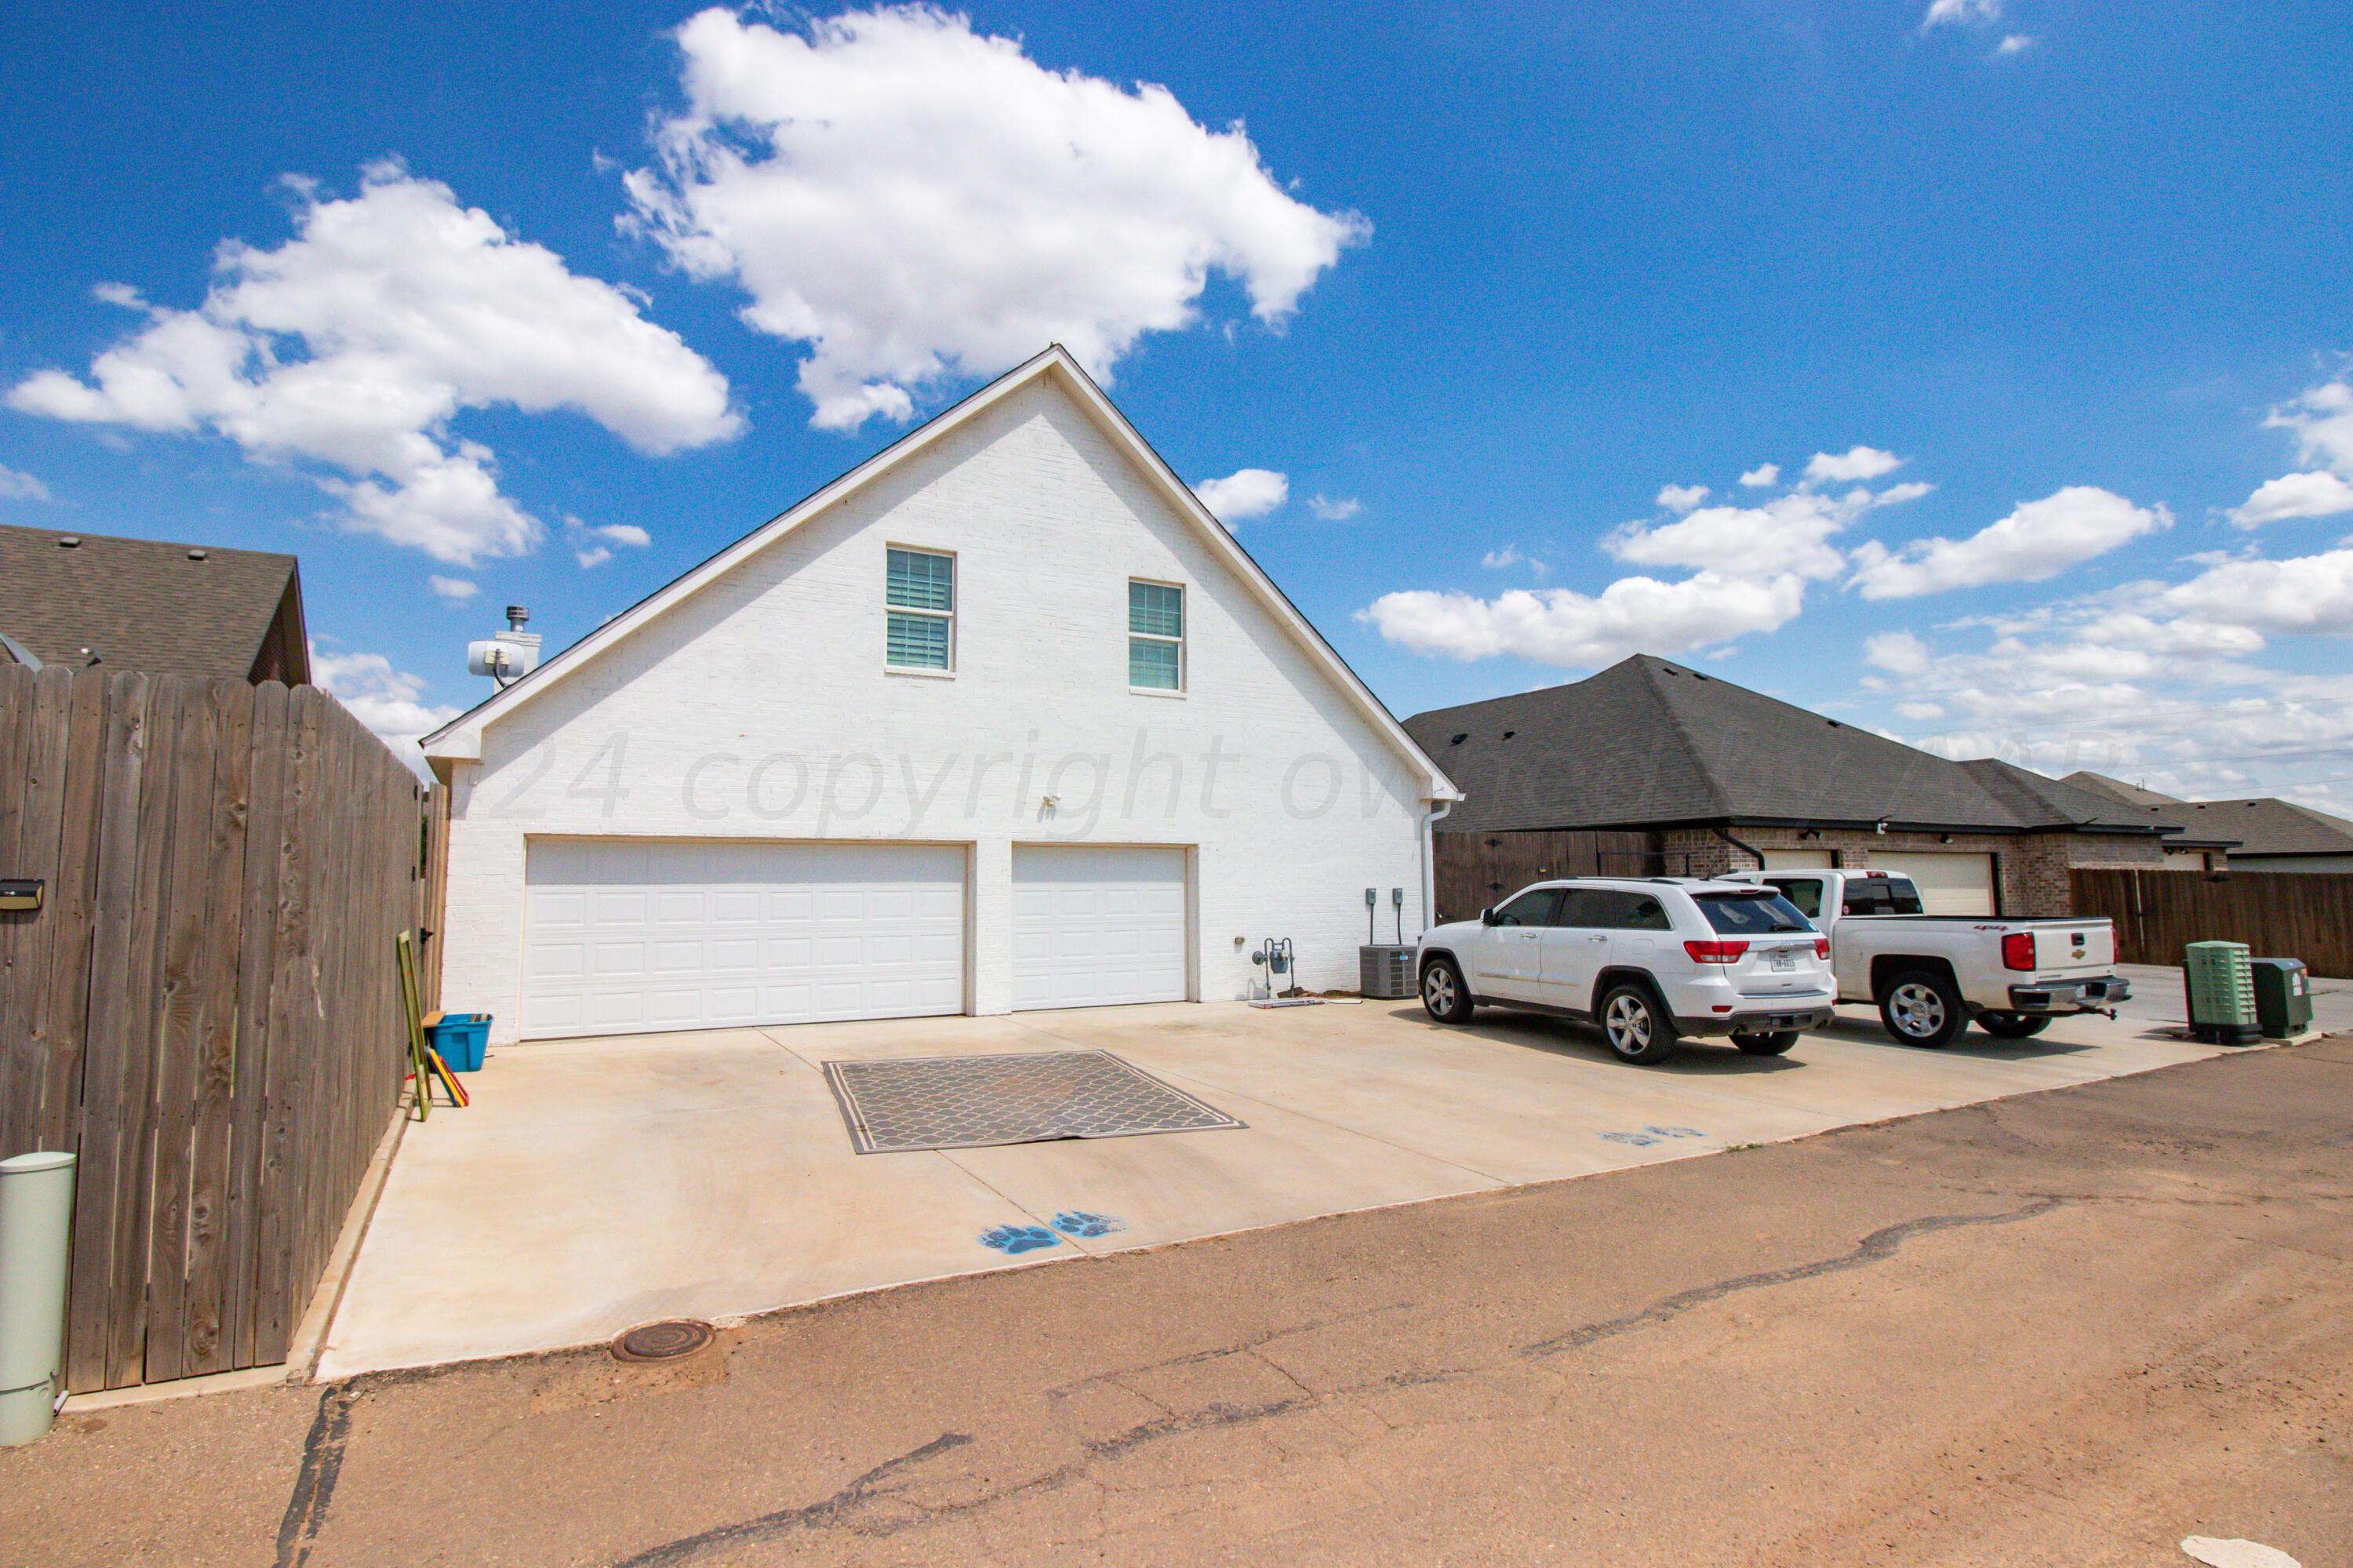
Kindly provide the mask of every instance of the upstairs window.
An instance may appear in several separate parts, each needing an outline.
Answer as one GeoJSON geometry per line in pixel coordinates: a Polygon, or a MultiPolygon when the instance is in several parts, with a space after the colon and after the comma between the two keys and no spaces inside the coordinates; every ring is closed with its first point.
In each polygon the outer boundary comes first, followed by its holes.
{"type": "Polygon", "coordinates": [[[955,603],[955,556],[893,547],[887,549],[887,633],[886,663],[889,667],[946,672],[953,668],[955,603]]]}
{"type": "Polygon", "coordinates": [[[1129,683],[1132,688],[1169,691],[1185,689],[1184,591],[1181,586],[1131,579],[1129,587],[1129,683]]]}

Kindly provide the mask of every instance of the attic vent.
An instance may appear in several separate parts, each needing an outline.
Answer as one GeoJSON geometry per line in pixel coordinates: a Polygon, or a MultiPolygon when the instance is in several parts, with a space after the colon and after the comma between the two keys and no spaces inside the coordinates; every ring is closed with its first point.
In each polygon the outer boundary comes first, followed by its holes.
{"type": "Polygon", "coordinates": [[[1826,722],[1830,727],[1835,729],[1842,727],[1840,722],[1834,719],[1828,719],[1826,722]]]}
{"type": "Polygon", "coordinates": [[[81,542],[79,535],[62,535],[58,541],[59,546],[65,548],[77,548],[81,542]]]}
{"type": "Polygon", "coordinates": [[[1516,730],[1507,730],[1503,732],[1502,738],[1506,741],[1513,739],[1516,734],[1516,730]]]}
{"type": "Polygon", "coordinates": [[[1691,673],[1694,679],[1704,682],[1711,678],[1703,673],[1694,671],[1691,673]]]}
{"type": "Polygon", "coordinates": [[[204,561],[206,557],[207,552],[202,548],[191,548],[186,551],[186,558],[192,561],[204,561]]]}
{"type": "Polygon", "coordinates": [[[1467,737],[1467,732],[1454,734],[1451,738],[1450,745],[1460,746],[1467,737]]]}

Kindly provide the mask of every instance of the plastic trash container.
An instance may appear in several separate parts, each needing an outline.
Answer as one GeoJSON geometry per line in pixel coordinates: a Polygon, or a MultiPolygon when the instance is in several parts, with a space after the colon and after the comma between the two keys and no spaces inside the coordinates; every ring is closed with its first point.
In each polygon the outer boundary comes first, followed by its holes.
{"type": "Polygon", "coordinates": [[[483,1065],[491,1015],[485,1013],[446,1013],[425,1028],[427,1044],[454,1073],[480,1071],[483,1065]]]}

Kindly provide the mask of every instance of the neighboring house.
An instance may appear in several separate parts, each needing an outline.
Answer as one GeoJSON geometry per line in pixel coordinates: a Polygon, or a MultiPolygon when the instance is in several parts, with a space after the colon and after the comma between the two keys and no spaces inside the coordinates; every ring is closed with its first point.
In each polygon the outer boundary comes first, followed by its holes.
{"type": "Polygon", "coordinates": [[[493,1040],[1241,996],[1264,976],[1250,956],[1267,938],[1294,942],[1299,980],[1314,990],[1354,986],[1371,886],[1388,930],[1390,887],[1409,888],[1408,937],[1425,916],[1428,817],[1459,791],[1066,354],[1057,347],[1009,373],[622,614],[423,742],[433,769],[451,785],[442,974],[447,1006],[494,1013],[493,1040]]]}
{"type": "Polygon", "coordinates": [[[311,681],[299,569],[294,556],[0,525],[0,659],[38,666],[57,664],[116,671],[304,684],[311,681]]]}
{"type": "MultiPolygon", "coordinates": [[[[1437,833],[1440,879],[1467,905],[1512,890],[1497,883],[1544,873],[1715,874],[1739,868],[1862,867],[1898,871],[1914,878],[1934,913],[2033,916],[2067,913],[2073,867],[2166,865],[2169,851],[2200,859],[2221,842],[2189,842],[2175,822],[1992,758],[1957,763],[1664,660],[1639,655],[1577,683],[1422,714],[1406,721],[1408,731],[1467,794],[1437,833]]],[[[1473,910],[1442,906],[1442,916],[1461,918],[1473,910]]]]}
{"type": "Polygon", "coordinates": [[[2353,872],[2353,821],[2274,797],[2191,802],[2166,796],[2087,770],[2068,776],[2064,782],[2108,796],[2151,815],[2186,823],[2190,832],[2223,835],[2234,842],[2228,861],[2232,869],[2248,871],[2353,872]]]}

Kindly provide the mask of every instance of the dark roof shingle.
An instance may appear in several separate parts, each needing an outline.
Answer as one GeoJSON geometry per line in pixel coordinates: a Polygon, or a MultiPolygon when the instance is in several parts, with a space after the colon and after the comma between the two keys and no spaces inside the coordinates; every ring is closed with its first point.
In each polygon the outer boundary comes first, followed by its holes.
{"type": "Polygon", "coordinates": [[[119,671],[248,679],[297,570],[296,557],[287,555],[0,525],[0,630],[44,663],[84,664],[83,649],[95,650],[104,668],[119,671]]]}

